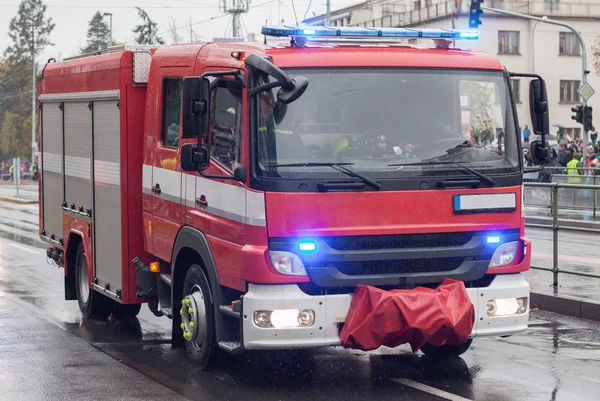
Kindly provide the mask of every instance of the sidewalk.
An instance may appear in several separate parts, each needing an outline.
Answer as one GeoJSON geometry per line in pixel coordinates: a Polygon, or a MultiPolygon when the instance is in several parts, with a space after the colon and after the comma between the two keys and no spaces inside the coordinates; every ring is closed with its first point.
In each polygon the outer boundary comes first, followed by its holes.
{"type": "Polygon", "coordinates": [[[29,204],[38,203],[38,187],[37,182],[26,182],[28,183],[19,185],[19,190],[17,195],[16,185],[10,183],[6,183],[0,184],[0,201],[22,204],[29,204]]]}
{"type": "Polygon", "coordinates": [[[37,315],[38,311],[30,311],[31,306],[0,293],[0,358],[0,398],[13,401],[48,400],[74,401],[87,400],[108,400],[155,401],[164,400],[183,401],[187,398],[114,359],[91,345],[86,341],[58,327],[37,315]]]}

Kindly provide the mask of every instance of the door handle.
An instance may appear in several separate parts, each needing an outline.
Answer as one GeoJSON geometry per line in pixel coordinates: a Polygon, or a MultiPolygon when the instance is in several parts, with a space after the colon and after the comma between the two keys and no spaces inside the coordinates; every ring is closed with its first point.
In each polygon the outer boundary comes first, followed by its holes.
{"type": "Polygon", "coordinates": [[[159,195],[162,193],[160,192],[162,192],[159,184],[155,184],[155,185],[152,189],[153,192],[159,195]]]}
{"type": "Polygon", "coordinates": [[[207,201],[205,196],[203,194],[202,196],[198,198],[197,197],[195,201],[197,205],[204,207],[207,207],[208,205],[208,201],[207,201]]]}

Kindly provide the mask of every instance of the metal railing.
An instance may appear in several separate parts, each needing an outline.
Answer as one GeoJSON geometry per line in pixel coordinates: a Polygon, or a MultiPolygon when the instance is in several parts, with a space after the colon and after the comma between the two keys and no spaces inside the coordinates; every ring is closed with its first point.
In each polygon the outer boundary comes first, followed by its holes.
{"type": "MultiPolygon", "coordinates": [[[[600,205],[600,192],[589,189],[562,191],[558,196],[558,206],[560,210],[566,211],[587,212],[591,213],[591,220],[595,220],[599,217],[600,205]]],[[[581,174],[575,175],[569,175],[565,167],[547,167],[543,170],[550,173],[545,175],[546,178],[550,177],[550,183],[593,185],[600,185],[600,168],[586,168],[580,167],[576,170],[581,174]]],[[[532,207],[545,208],[552,211],[551,195],[549,187],[532,187],[527,185],[529,182],[539,182],[539,173],[532,174],[527,172],[524,177],[525,185],[525,206],[532,207]]]]}
{"type": "Polygon", "coordinates": [[[573,184],[554,182],[549,183],[527,182],[524,187],[535,188],[549,188],[551,197],[552,225],[550,226],[543,224],[526,224],[530,227],[545,228],[551,228],[553,231],[553,241],[552,268],[535,266],[531,266],[531,269],[550,272],[553,274],[553,281],[552,286],[556,292],[559,286],[559,274],[564,274],[576,276],[600,279],[600,274],[587,273],[564,269],[559,269],[559,246],[558,233],[561,228],[565,229],[596,233],[600,233],[600,229],[595,228],[577,227],[579,228],[561,226],[558,216],[559,206],[559,189],[563,189],[571,191],[575,190],[592,191],[594,194],[600,191],[600,185],[573,184]]]}

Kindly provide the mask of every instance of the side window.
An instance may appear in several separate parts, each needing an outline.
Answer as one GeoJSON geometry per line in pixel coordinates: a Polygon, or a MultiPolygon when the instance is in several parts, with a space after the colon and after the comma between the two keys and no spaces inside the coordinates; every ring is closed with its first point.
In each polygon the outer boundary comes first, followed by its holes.
{"type": "Polygon", "coordinates": [[[163,145],[167,147],[172,147],[176,148],[178,146],[180,127],[181,106],[182,92],[182,86],[183,80],[180,78],[166,78],[163,82],[163,108],[161,140],[163,145]]]}
{"type": "Polygon", "coordinates": [[[211,103],[212,105],[210,127],[211,143],[211,157],[228,169],[233,170],[233,163],[239,160],[241,146],[242,124],[242,92],[241,87],[224,87],[218,86],[212,91],[212,95],[211,103]]]}

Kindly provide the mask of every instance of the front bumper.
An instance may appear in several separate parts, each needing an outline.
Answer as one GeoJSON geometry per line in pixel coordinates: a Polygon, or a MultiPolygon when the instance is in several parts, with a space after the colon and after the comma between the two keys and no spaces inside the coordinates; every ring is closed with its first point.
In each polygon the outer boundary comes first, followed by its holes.
{"type": "MultiPolygon", "coordinates": [[[[284,285],[265,285],[249,284],[249,289],[243,298],[243,331],[244,347],[249,350],[264,349],[285,349],[319,347],[340,345],[340,324],[344,322],[352,300],[352,294],[317,296],[306,295],[296,284],[284,285]],[[276,309],[312,309],[315,313],[315,322],[313,326],[284,329],[268,328],[260,328],[255,325],[253,319],[254,311],[276,309]]],[[[476,316],[471,337],[484,336],[504,336],[527,330],[529,304],[526,313],[519,315],[488,317],[486,305],[489,300],[496,299],[527,297],[529,303],[530,289],[522,273],[496,276],[488,287],[466,289],[475,309],[476,316]]]]}

